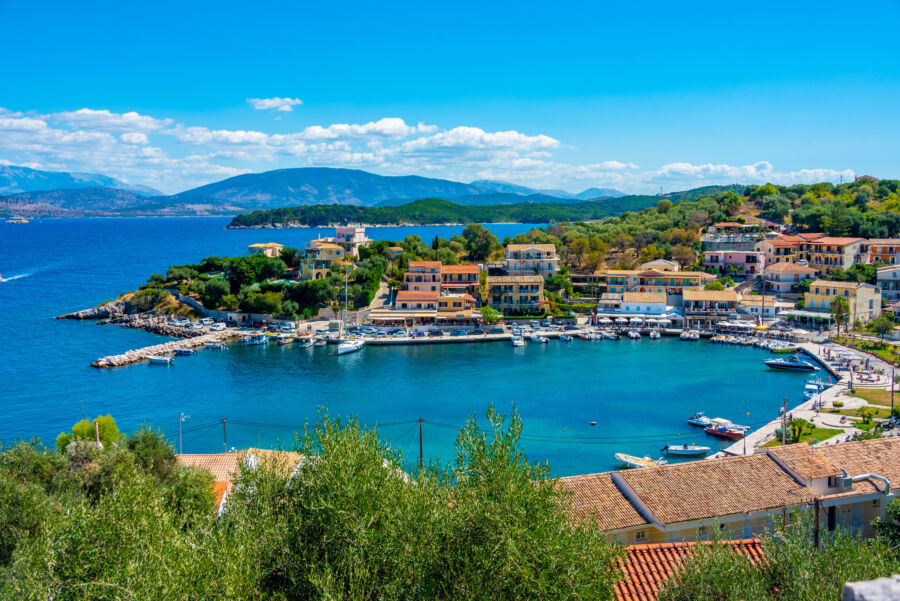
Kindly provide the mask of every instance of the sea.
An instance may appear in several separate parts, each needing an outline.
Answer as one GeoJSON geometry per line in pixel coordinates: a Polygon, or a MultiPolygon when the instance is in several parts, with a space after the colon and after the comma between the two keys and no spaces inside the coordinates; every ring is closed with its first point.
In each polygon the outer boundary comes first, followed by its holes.
{"type": "MultiPolygon", "coordinates": [[[[420,441],[425,461],[454,462],[458,429],[472,416],[487,430],[486,412],[492,404],[500,413],[518,412],[523,421],[521,445],[529,460],[549,463],[553,475],[571,475],[615,469],[615,452],[658,458],[665,444],[695,443],[718,448],[728,445],[685,423],[697,411],[757,427],[776,417],[785,398],[791,407],[801,402],[805,375],[767,370],[762,361],[770,356],[759,348],[684,342],[676,338],[537,344],[516,348],[505,342],[364,348],[357,353],[337,357],[333,346],[311,349],[293,347],[232,345],[227,351],[206,351],[177,359],[172,366],[140,364],[114,369],[96,369],[89,365],[99,357],[161,342],[164,338],[143,331],[86,321],[56,320],[57,315],[94,306],[140,286],[151,273],[163,273],[172,264],[196,262],[208,255],[241,255],[251,243],[275,241],[295,248],[318,236],[334,234],[328,229],[228,230],[228,218],[95,219],[37,220],[27,224],[0,224],[0,443],[38,437],[51,446],[57,434],[81,419],[110,414],[125,433],[146,425],[164,432],[173,445],[187,453],[209,453],[251,446],[292,448],[295,433],[324,413],[377,428],[380,436],[403,455],[408,466],[418,463],[420,441]]],[[[395,240],[418,234],[425,242],[462,232],[462,226],[370,228],[370,238],[395,240]]],[[[500,239],[531,229],[532,224],[487,224],[500,239]]]]}

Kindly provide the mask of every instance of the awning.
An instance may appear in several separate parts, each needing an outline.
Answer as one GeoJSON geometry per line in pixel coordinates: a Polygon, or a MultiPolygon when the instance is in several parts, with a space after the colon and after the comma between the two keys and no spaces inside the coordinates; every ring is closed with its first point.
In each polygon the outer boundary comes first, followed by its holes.
{"type": "Polygon", "coordinates": [[[628,321],[627,319],[622,317],[619,317],[615,319],[616,323],[628,323],[628,321]]]}
{"type": "Polygon", "coordinates": [[[656,324],[659,322],[655,319],[653,318],[649,318],[645,320],[645,323],[650,324],[656,324]]]}
{"type": "Polygon", "coordinates": [[[600,318],[599,323],[606,324],[612,324],[613,322],[612,320],[606,317],[605,317],[601,319],[600,318]]]}
{"type": "Polygon", "coordinates": [[[633,317],[630,319],[630,323],[635,324],[639,324],[643,322],[643,321],[641,318],[637,317],[633,317]]]}

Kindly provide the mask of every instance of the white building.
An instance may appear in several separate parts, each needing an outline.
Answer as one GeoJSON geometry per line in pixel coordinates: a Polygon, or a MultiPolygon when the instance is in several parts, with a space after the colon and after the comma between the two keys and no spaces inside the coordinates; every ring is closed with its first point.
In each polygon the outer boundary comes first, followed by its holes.
{"type": "Polygon", "coordinates": [[[900,265],[891,265],[883,267],[877,269],[877,283],[878,287],[881,291],[882,296],[889,304],[900,300],[900,265]]]}
{"type": "Polygon", "coordinates": [[[557,273],[559,269],[558,264],[559,260],[555,245],[551,244],[509,244],[506,249],[505,261],[507,270],[509,276],[521,276],[540,275],[545,279],[557,273]]]}

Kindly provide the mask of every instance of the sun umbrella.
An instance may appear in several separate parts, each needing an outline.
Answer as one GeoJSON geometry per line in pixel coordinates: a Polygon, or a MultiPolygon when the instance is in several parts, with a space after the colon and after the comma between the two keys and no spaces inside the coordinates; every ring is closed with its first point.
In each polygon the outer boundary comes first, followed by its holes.
{"type": "Polygon", "coordinates": [[[598,321],[600,322],[598,323],[605,324],[612,324],[613,322],[612,320],[606,317],[604,317],[598,321]]]}
{"type": "Polygon", "coordinates": [[[618,323],[628,323],[628,321],[627,319],[622,317],[618,317],[615,321],[618,323]]]}
{"type": "Polygon", "coordinates": [[[642,323],[643,320],[641,318],[637,317],[632,317],[629,321],[633,324],[638,324],[642,323]]]}

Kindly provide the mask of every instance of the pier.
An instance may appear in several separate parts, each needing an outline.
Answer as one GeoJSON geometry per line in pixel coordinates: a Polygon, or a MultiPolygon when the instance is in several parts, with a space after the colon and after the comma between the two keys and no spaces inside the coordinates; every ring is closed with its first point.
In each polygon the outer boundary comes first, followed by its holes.
{"type": "Polygon", "coordinates": [[[144,361],[150,356],[171,354],[177,349],[191,349],[203,346],[207,343],[223,343],[240,335],[234,327],[225,330],[214,332],[209,332],[201,335],[127,351],[121,354],[102,357],[90,364],[94,367],[100,368],[121,367],[144,361]]]}

